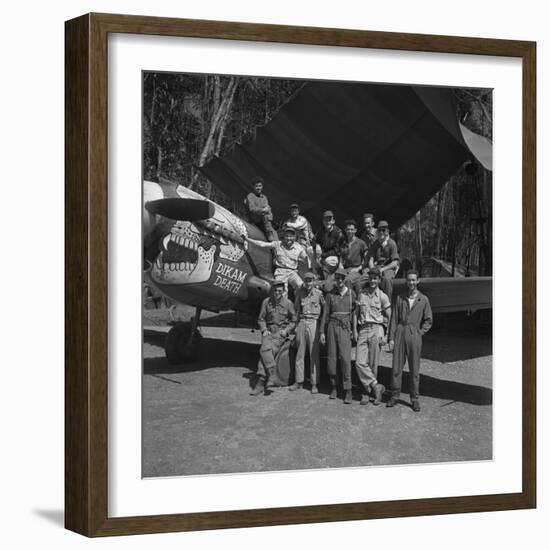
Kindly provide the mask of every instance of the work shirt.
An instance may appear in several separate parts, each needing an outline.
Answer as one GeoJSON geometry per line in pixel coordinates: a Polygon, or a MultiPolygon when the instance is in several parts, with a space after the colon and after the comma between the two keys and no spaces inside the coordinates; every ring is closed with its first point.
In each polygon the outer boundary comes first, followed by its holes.
{"type": "Polygon", "coordinates": [[[316,243],[320,246],[322,251],[321,258],[325,258],[331,256],[335,256],[340,257],[341,249],[345,243],[345,239],[341,229],[334,225],[330,232],[323,227],[315,236],[316,243]]]}
{"type": "Polygon", "coordinates": [[[245,200],[245,205],[249,213],[251,220],[257,222],[262,220],[262,217],[266,214],[261,211],[265,208],[270,208],[269,203],[267,197],[263,193],[258,196],[254,192],[250,192],[247,196],[245,200]]]}
{"type": "Polygon", "coordinates": [[[369,248],[363,240],[356,237],[350,242],[345,243],[342,252],[343,267],[346,268],[360,267],[362,265],[364,257],[369,248]]]}
{"type": "Polygon", "coordinates": [[[371,229],[370,231],[364,230],[360,237],[366,244],[369,249],[376,242],[377,238],[377,233],[376,229],[371,229]]]}
{"type": "Polygon", "coordinates": [[[287,219],[283,226],[288,227],[295,229],[297,234],[297,238],[304,237],[309,245],[313,237],[311,227],[308,221],[304,216],[298,215],[297,220],[287,219]]]}
{"type": "Polygon", "coordinates": [[[335,286],[325,297],[325,305],[321,324],[322,330],[324,330],[329,320],[334,319],[345,322],[351,326],[351,314],[353,310],[355,299],[355,295],[354,291],[345,286],[345,291],[342,295],[335,286]]]}
{"type": "Polygon", "coordinates": [[[376,241],[371,247],[369,251],[369,258],[372,257],[375,266],[382,267],[387,265],[395,260],[399,261],[399,256],[396,243],[393,239],[389,238],[384,241],[385,242],[376,241]]]}
{"type": "Polygon", "coordinates": [[[411,309],[409,305],[408,293],[405,293],[397,296],[392,312],[389,332],[391,341],[395,339],[395,333],[398,325],[405,326],[409,325],[414,327],[419,330],[420,335],[424,335],[431,328],[433,321],[433,316],[429,300],[424,294],[418,292],[411,309]]]}
{"type": "Polygon", "coordinates": [[[296,321],[296,314],[292,302],[283,296],[277,303],[272,296],[263,300],[258,318],[258,324],[261,331],[268,330],[272,333],[277,333],[285,329],[289,332],[295,329],[296,321]]]}
{"type": "Polygon", "coordinates": [[[273,248],[275,256],[275,267],[294,270],[298,270],[298,262],[301,260],[307,261],[308,259],[305,249],[299,243],[293,242],[292,246],[288,248],[279,241],[273,241],[273,248]]]}
{"type": "Polygon", "coordinates": [[[357,302],[357,315],[359,327],[368,323],[373,323],[383,325],[386,323],[387,315],[385,318],[383,314],[385,311],[388,316],[391,305],[388,296],[377,287],[371,294],[366,289],[360,293],[357,302]]]}
{"type": "Polygon", "coordinates": [[[317,320],[320,318],[323,307],[324,307],[325,301],[322,291],[317,288],[313,287],[309,294],[303,285],[296,292],[295,304],[295,309],[298,320],[305,319],[310,319],[317,320]]]}

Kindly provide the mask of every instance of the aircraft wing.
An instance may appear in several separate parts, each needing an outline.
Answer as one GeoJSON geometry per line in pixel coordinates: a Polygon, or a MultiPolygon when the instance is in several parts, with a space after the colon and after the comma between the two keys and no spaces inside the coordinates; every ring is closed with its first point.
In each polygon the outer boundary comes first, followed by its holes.
{"type": "MultiPolygon", "coordinates": [[[[289,203],[298,202],[303,213],[315,222],[327,208],[334,211],[338,222],[351,217],[359,219],[366,210],[374,211],[377,219],[386,219],[395,229],[415,214],[460,167],[478,152],[471,149],[472,137],[468,133],[468,144],[458,122],[453,89],[439,87],[315,81],[306,83],[294,97],[286,103],[266,125],[258,128],[254,140],[234,147],[232,151],[222,157],[215,157],[200,169],[214,184],[235,200],[251,191],[251,178],[260,174],[266,181],[265,190],[277,219],[287,217],[289,203]]],[[[484,166],[488,163],[485,149],[484,166]]]]}
{"type": "MultiPolygon", "coordinates": [[[[429,299],[433,312],[467,311],[492,308],[492,277],[448,277],[446,278],[422,278],[420,282],[420,289],[429,299]]],[[[395,279],[393,290],[394,295],[406,291],[405,279],[395,279]]]]}

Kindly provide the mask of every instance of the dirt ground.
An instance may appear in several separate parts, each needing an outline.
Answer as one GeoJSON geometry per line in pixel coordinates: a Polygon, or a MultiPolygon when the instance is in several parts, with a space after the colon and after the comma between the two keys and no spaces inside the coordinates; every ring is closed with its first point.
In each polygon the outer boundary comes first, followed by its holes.
{"type": "MultiPolygon", "coordinates": [[[[144,325],[158,328],[145,330],[143,390],[143,477],[287,470],[474,460],[491,460],[492,453],[492,343],[490,330],[457,313],[436,316],[434,328],[424,339],[420,386],[422,411],[416,414],[411,410],[407,393],[401,393],[402,403],[391,409],[375,405],[360,406],[360,389],[354,386],[354,403],[344,406],[342,399],[329,400],[326,384],[316,396],[305,390],[290,392],[285,388],[275,388],[269,395],[253,397],[249,395],[258,357],[259,333],[248,328],[235,328],[235,314],[204,315],[201,356],[195,363],[175,367],[167,364],[162,347],[167,315],[166,310],[146,310],[144,325]]],[[[383,351],[379,375],[381,383],[389,385],[391,355],[383,351]]],[[[184,309],[177,312],[177,317],[188,318],[191,312],[184,309]]],[[[408,388],[407,373],[403,381],[403,389],[408,388]]]]}

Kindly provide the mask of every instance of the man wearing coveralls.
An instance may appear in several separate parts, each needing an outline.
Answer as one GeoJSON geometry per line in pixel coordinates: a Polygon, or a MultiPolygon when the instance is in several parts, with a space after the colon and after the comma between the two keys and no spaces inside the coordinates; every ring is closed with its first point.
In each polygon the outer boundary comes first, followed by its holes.
{"type": "Polygon", "coordinates": [[[309,352],[310,364],[311,394],[318,394],[318,388],[320,372],[319,345],[319,322],[325,302],[322,291],[314,287],[315,275],[311,272],[304,274],[304,285],[297,291],[294,305],[298,322],[296,330],[296,337],[297,351],[295,365],[295,383],[288,388],[292,391],[301,389],[304,382],[304,363],[306,348],[309,352]]]}
{"type": "Polygon", "coordinates": [[[262,302],[258,322],[262,338],[257,373],[258,379],[255,387],[249,394],[255,396],[264,393],[265,388],[269,385],[276,385],[276,368],[275,357],[296,326],[296,316],[293,304],[284,296],[284,282],[276,281],[272,284],[271,295],[262,302]]]}
{"type": "Polygon", "coordinates": [[[409,388],[412,408],[416,412],[420,412],[419,393],[420,361],[422,342],[422,336],[431,328],[433,320],[431,308],[428,298],[417,289],[419,279],[417,270],[409,270],[406,276],[407,291],[397,297],[393,307],[389,332],[390,348],[393,344],[392,379],[391,389],[393,394],[385,406],[390,407],[396,406],[401,391],[403,367],[406,359],[409,366],[409,388]]]}
{"type": "Polygon", "coordinates": [[[390,308],[390,301],[386,294],[379,289],[380,275],[378,268],[370,268],[368,274],[369,278],[366,286],[362,288],[358,296],[353,321],[354,338],[357,342],[356,351],[356,369],[359,379],[365,390],[360,403],[367,406],[369,402],[369,392],[374,396],[374,405],[380,405],[385,387],[377,381],[377,377],[381,346],[384,340],[384,330],[388,323],[390,308]]]}
{"type": "Polygon", "coordinates": [[[351,322],[355,299],[355,293],[345,283],[347,272],[340,267],[335,273],[335,286],[326,296],[321,326],[320,343],[328,346],[328,369],[331,385],[330,399],[337,399],[337,360],[339,360],[342,372],[345,404],[352,404],[351,358],[352,338],[351,322]]]}

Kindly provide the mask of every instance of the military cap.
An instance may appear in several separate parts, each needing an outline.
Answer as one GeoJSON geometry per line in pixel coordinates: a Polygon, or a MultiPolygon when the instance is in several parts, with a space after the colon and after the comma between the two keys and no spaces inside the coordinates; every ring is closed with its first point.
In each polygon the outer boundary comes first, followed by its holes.
{"type": "Polygon", "coordinates": [[[303,277],[304,280],[309,279],[315,279],[315,277],[314,273],[310,272],[306,272],[303,277]]]}
{"type": "Polygon", "coordinates": [[[285,233],[293,233],[295,236],[296,232],[295,228],[288,226],[284,226],[283,231],[285,233]]]}
{"type": "Polygon", "coordinates": [[[385,228],[388,229],[389,227],[389,226],[388,222],[384,220],[380,220],[378,223],[377,229],[381,229],[385,228]]]}
{"type": "Polygon", "coordinates": [[[328,210],[323,213],[323,218],[335,217],[332,211],[330,210],[328,210]]]}
{"type": "Polygon", "coordinates": [[[348,274],[347,273],[343,268],[340,268],[336,270],[334,274],[336,276],[340,276],[347,277],[348,274]]]}
{"type": "Polygon", "coordinates": [[[299,205],[295,203],[291,204],[289,208],[292,209],[294,208],[299,209],[299,205]]]}
{"type": "Polygon", "coordinates": [[[284,281],[280,280],[276,280],[271,283],[271,288],[275,288],[280,287],[285,285],[284,281]]]}

